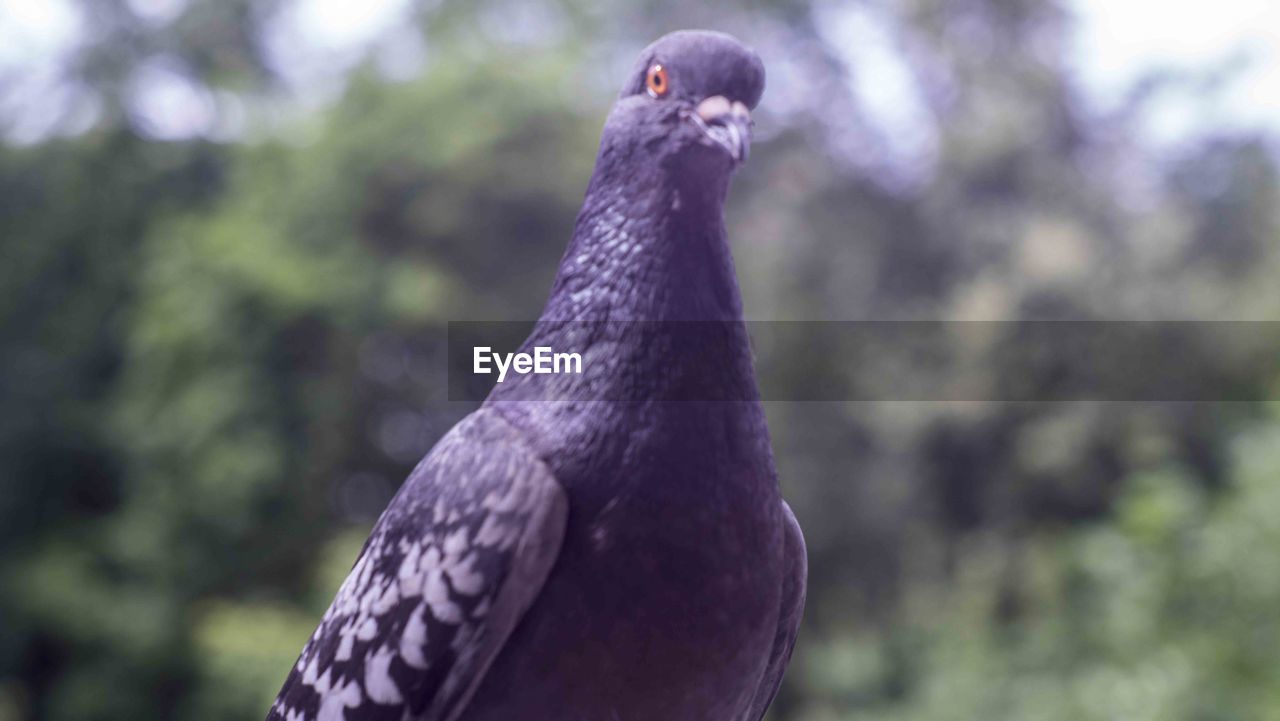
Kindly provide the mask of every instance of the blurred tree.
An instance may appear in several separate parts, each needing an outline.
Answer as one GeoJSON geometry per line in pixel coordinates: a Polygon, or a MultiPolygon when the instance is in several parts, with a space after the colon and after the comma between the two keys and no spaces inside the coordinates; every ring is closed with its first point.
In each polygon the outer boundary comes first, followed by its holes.
{"type": "MultiPolygon", "coordinates": [[[[246,147],[235,161],[233,189],[213,214],[165,222],[146,245],[120,400],[119,431],[128,451],[130,484],[113,539],[126,566],[146,570],[145,583],[183,610],[169,634],[195,646],[188,661],[214,684],[228,674],[254,686],[205,689],[182,709],[198,718],[251,716],[266,705],[279,683],[266,660],[286,669],[310,630],[307,620],[326,605],[333,587],[313,588],[313,571],[334,531],[331,517],[366,528],[419,457],[462,411],[443,401],[444,379],[428,332],[450,317],[494,312],[494,297],[536,305],[550,278],[561,235],[569,230],[589,165],[594,121],[565,110],[556,96],[542,92],[564,74],[563,58],[495,57],[487,65],[437,66],[414,84],[392,88],[361,78],[304,149],[273,143],[246,147]],[[298,599],[311,601],[301,609],[286,603],[298,599]]],[[[342,549],[355,553],[346,536],[337,536],[342,549]]]]}
{"type": "Polygon", "coordinates": [[[1023,555],[978,537],[971,540],[954,589],[943,593],[928,583],[913,587],[902,622],[892,634],[881,637],[865,632],[825,642],[816,640],[807,661],[805,719],[851,718],[868,719],[1158,719],[1169,721],[1270,718],[1280,711],[1276,672],[1277,627],[1272,611],[1280,591],[1280,567],[1250,551],[1276,545],[1280,428],[1273,420],[1242,434],[1234,445],[1230,488],[1221,498],[1206,492],[1190,472],[1175,465],[1154,468],[1127,479],[1113,522],[1036,533],[1023,555]]]}
{"type": "MultiPolygon", "coordinates": [[[[135,251],[153,216],[178,207],[198,207],[220,186],[218,150],[196,144],[182,148],[150,145],[127,133],[105,132],[71,141],[59,141],[37,148],[0,150],[0,179],[5,262],[0,264],[0,285],[7,289],[0,303],[0,543],[7,550],[0,557],[0,616],[26,621],[0,623],[0,667],[22,676],[33,715],[40,718],[57,700],[49,693],[63,664],[94,646],[107,653],[144,620],[117,606],[95,550],[101,540],[99,521],[119,511],[126,483],[105,415],[123,359],[120,335],[131,296],[135,251]],[[60,612],[73,626],[55,622],[46,615],[60,612]]],[[[150,636],[143,632],[123,645],[148,644],[150,636]]],[[[111,678],[104,674],[99,682],[110,688],[111,678]]]]}

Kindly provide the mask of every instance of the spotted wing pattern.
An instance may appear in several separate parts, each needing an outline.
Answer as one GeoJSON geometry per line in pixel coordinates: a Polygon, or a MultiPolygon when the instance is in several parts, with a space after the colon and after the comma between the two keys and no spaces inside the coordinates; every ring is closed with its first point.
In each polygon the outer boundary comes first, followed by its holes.
{"type": "Polygon", "coordinates": [[[480,410],[463,420],[422,460],[379,520],[350,573],[286,681],[269,714],[268,721],[346,721],[401,720],[448,721],[459,714],[510,633],[541,588],[559,552],[568,506],[563,492],[546,466],[527,448],[516,430],[491,411],[480,410]]]}

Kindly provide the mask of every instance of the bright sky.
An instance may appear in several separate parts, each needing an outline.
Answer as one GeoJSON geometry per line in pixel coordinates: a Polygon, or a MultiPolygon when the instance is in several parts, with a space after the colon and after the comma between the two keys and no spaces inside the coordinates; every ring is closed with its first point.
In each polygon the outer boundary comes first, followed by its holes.
{"type": "Polygon", "coordinates": [[[74,38],[78,28],[77,18],[65,3],[56,0],[51,2],[23,2],[19,0],[0,0],[0,68],[6,68],[30,63],[33,59],[56,53],[70,43],[74,38]]]}
{"type": "Polygon", "coordinates": [[[1072,0],[1081,27],[1073,53],[1074,62],[1091,97],[1104,108],[1114,104],[1130,83],[1144,72],[1155,68],[1190,69],[1225,66],[1234,61],[1244,62],[1241,72],[1214,97],[1196,98],[1187,96],[1162,98],[1149,119],[1149,129],[1158,143],[1211,127],[1263,125],[1280,130],[1280,4],[1274,0],[1215,0],[1211,2],[1174,2],[1151,0],[1072,0]]]}
{"type": "MultiPolygon", "coordinates": [[[[1067,0],[1079,23],[1070,58],[1087,94],[1098,110],[1112,108],[1133,80],[1154,69],[1205,68],[1240,60],[1244,67],[1220,93],[1208,98],[1185,92],[1163,93],[1143,122],[1151,143],[1172,142],[1212,127],[1261,125],[1280,130],[1280,3],[1273,0],[1217,0],[1207,3],[1144,0],[1067,0]]],[[[298,84],[323,87],[337,75],[333,68],[353,61],[372,40],[393,31],[409,0],[296,0],[269,39],[279,63],[298,84]]],[[[43,82],[51,82],[53,65],[47,62],[75,42],[79,20],[65,0],[0,0],[0,82],[35,89],[43,82]]],[[[850,59],[864,69],[857,89],[871,112],[890,128],[909,127],[917,107],[910,80],[891,42],[869,12],[839,13],[828,32],[840,36],[840,46],[852,48],[850,59]]],[[[175,108],[185,105],[195,107],[181,122],[200,124],[199,106],[218,99],[188,97],[171,87],[144,101],[154,103],[157,118],[174,117],[175,108]]],[[[180,12],[185,0],[128,0],[144,16],[160,23],[180,12]]],[[[899,132],[906,153],[925,151],[929,138],[899,132]]],[[[403,47],[396,53],[401,65],[421,60],[422,48],[403,47]]],[[[170,70],[159,66],[149,71],[161,78],[170,70]]],[[[159,134],[176,133],[181,129],[158,127],[159,134]]],[[[389,44],[396,47],[394,31],[389,44]]]]}

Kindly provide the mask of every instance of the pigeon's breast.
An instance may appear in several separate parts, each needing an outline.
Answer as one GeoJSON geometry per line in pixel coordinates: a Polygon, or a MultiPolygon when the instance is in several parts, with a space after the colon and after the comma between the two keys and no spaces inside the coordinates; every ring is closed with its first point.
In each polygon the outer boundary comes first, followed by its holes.
{"type": "Polygon", "coordinates": [[[464,719],[475,721],[501,718],[499,709],[528,708],[527,719],[736,721],[758,684],[772,645],[782,584],[782,513],[767,447],[736,427],[747,428],[734,410],[728,417],[712,413],[701,430],[688,427],[694,416],[660,425],[665,431],[635,435],[607,465],[581,465],[609,477],[564,479],[570,495],[570,517],[561,556],[540,597],[511,639],[464,719]]]}

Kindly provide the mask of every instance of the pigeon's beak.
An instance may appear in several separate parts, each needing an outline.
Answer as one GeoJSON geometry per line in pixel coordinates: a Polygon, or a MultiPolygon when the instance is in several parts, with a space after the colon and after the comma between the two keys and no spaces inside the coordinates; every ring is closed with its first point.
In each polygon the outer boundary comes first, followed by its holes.
{"type": "Polygon", "coordinates": [[[736,164],[744,163],[748,156],[752,133],[752,123],[749,109],[740,101],[731,101],[720,94],[703,99],[688,117],[702,132],[710,142],[728,152],[736,164]]]}

